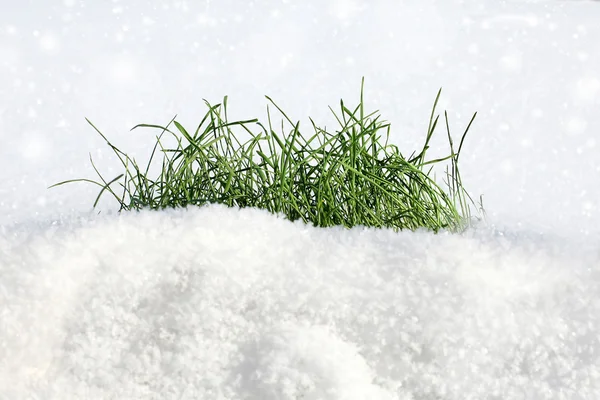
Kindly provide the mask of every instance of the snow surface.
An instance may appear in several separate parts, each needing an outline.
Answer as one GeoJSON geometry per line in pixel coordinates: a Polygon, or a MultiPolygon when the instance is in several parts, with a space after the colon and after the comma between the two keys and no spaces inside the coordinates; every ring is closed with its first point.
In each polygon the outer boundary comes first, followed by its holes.
{"type": "MultiPolygon", "coordinates": [[[[586,1],[376,0],[232,1],[35,1],[2,4],[0,15],[0,347],[0,399],[449,399],[600,399],[600,184],[600,107],[600,2],[586,1]],[[64,179],[93,176],[88,153],[109,177],[121,172],[117,161],[83,118],[88,117],[122,149],[143,160],[154,144],[154,132],[128,131],[136,123],[166,123],[177,113],[182,124],[193,126],[203,110],[203,97],[215,103],[228,94],[231,118],[265,117],[265,93],[272,97],[294,118],[312,117],[331,125],[326,105],[357,99],[361,76],[366,77],[366,102],[392,123],[392,141],[408,154],[421,144],[434,95],[443,86],[442,104],[457,135],[475,111],[480,112],[461,156],[463,178],[472,195],[482,194],[491,223],[459,235],[362,229],[315,229],[259,211],[210,207],[114,215],[115,204],[105,199],[100,216],[88,211],[97,193],[96,187],[82,184],[47,190],[47,186],[64,179]]],[[[433,145],[432,156],[447,150],[442,134],[433,145]]]]}

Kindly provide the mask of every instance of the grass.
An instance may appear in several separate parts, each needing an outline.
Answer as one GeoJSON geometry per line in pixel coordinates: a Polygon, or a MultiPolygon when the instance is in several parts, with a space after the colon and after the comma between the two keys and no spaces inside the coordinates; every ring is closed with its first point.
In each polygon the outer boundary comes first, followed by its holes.
{"type": "Polygon", "coordinates": [[[339,126],[334,133],[318,126],[311,120],[310,134],[302,133],[299,122],[295,122],[268,96],[266,125],[255,119],[229,122],[227,115],[227,96],[221,104],[212,105],[206,101],[207,111],[195,131],[188,131],[174,119],[165,126],[141,124],[131,129],[146,128],[160,130],[149,160],[143,167],[115,146],[88,120],[89,124],[104,138],[124,167],[124,173],[107,182],[89,158],[100,180],[72,179],[50,186],[54,187],[73,182],[90,182],[101,188],[94,204],[94,209],[104,192],[112,195],[120,205],[119,211],[138,210],[145,208],[159,209],[218,203],[233,207],[254,207],[285,215],[290,221],[301,220],[319,227],[344,226],[349,228],[357,225],[412,230],[423,227],[437,232],[441,229],[459,231],[470,225],[474,218],[471,213],[472,199],[463,187],[458,167],[459,157],[467,134],[475,118],[476,112],[461,137],[457,149],[450,134],[448,115],[444,112],[445,128],[450,148],[449,156],[430,160],[426,159],[427,150],[440,118],[436,111],[441,89],[434,102],[423,147],[419,152],[405,158],[396,145],[389,144],[390,124],[382,120],[378,112],[366,113],[364,105],[364,79],[362,80],[359,105],[349,109],[341,99],[338,113],[330,108],[339,126]],[[447,191],[442,189],[431,174],[434,166],[446,162],[445,183],[447,191]],[[160,174],[151,180],[148,171],[161,153],[160,174]],[[167,149],[161,140],[166,133],[176,139],[176,146],[167,149]],[[273,123],[272,111],[279,113],[282,118],[278,134],[273,123]],[[249,133],[250,139],[241,144],[234,131],[249,133]],[[113,186],[119,181],[119,195],[113,186]]]}

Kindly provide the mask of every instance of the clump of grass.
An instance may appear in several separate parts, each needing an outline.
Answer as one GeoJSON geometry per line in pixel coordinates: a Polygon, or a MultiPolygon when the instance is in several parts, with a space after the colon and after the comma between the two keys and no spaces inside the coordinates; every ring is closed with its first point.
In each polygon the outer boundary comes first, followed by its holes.
{"type": "Polygon", "coordinates": [[[74,179],[58,183],[50,187],[81,181],[90,182],[101,187],[93,207],[106,191],[120,203],[120,210],[159,209],[218,203],[233,207],[254,207],[285,215],[290,221],[301,220],[319,227],[344,226],[349,228],[358,225],[413,230],[423,227],[436,231],[443,229],[454,231],[463,230],[473,219],[470,208],[474,203],[463,187],[458,167],[459,156],[467,133],[475,117],[476,112],[463,133],[456,151],[450,132],[447,113],[443,113],[450,147],[450,155],[427,161],[426,156],[430,141],[438,125],[439,117],[435,112],[441,92],[437,94],[431,114],[424,145],[420,152],[405,158],[396,145],[389,144],[390,124],[382,120],[378,112],[365,113],[362,79],[359,105],[349,109],[341,99],[338,113],[330,108],[340,127],[333,133],[320,127],[311,119],[311,132],[307,135],[301,132],[299,122],[294,122],[268,97],[266,126],[255,119],[229,122],[227,115],[227,96],[221,104],[212,105],[206,102],[208,109],[195,131],[190,132],[174,119],[165,126],[141,124],[132,129],[149,128],[161,130],[145,169],[116,147],[88,120],[89,124],[101,135],[117,156],[125,169],[124,173],[109,181],[105,180],[89,157],[100,180],[74,179]],[[434,165],[448,161],[446,179],[447,193],[442,189],[431,175],[434,165]],[[158,150],[162,155],[162,163],[159,175],[152,180],[148,175],[158,150]],[[276,132],[272,119],[272,106],[282,117],[280,133],[276,132]],[[173,148],[165,148],[161,139],[166,134],[172,135],[178,144],[173,148]],[[249,134],[251,138],[242,144],[237,140],[234,129],[249,134]],[[122,193],[118,194],[112,187],[119,179],[122,193]]]}

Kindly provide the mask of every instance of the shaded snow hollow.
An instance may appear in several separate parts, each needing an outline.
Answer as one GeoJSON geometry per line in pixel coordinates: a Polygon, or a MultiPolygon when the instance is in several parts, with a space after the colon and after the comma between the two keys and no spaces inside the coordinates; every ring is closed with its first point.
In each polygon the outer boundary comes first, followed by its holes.
{"type": "Polygon", "coordinates": [[[366,229],[319,229],[286,220],[260,210],[210,207],[126,214],[29,227],[3,227],[0,242],[0,399],[254,399],[258,400],[377,399],[600,399],[600,372],[598,332],[600,277],[598,252],[561,241],[522,233],[504,234],[489,228],[473,229],[461,235],[366,229]]]}

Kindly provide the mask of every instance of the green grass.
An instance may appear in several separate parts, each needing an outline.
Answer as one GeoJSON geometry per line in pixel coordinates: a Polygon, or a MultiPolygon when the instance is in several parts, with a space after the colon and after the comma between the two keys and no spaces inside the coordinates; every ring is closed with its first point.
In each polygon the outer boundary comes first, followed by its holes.
{"type": "Polygon", "coordinates": [[[51,187],[73,182],[89,182],[101,187],[94,208],[104,193],[112,195],[120,205],[120,210],[159,209],[218,203],[233,207],[254,207],[285,215],[290,221],[301,220],[319,227],[341,226],[352,227],[357,225],[412,230],[423,227],[436,231],[443,229],[459,231],[470,225],[474,218],[471,213],[472,200],[462,185],[458,164],[465,137],[475,118],[476,112],[461,137],[457,150],[450,134],[448,115],[444,112],[445,128],[450,148],[449,156],[430,160],[426,158],[431,138],[438,127],[439,117],[436,110],[441,91],[437,94],[430,117],[424,144],[422,150],[406,158],[395,145],[389,143],[390,124],[382,120],[378,112],[366,113],[364,104],[362,81],[359,105],[349,109],[342,100],[337,113],[330,108],[339,126],[333,133],[318,126],[312,119],[309,135],[268,97],[266,125],[257,120],[229,121],[227,117],[227,96],[221,104],[212,105],[206,102],[208,109],[195,131],[188,131],[174,119],[165,126],[141,124],[134,127],[160,130],[150,158],[142,167],[133,159],[116,147],[88,120],[89,124],[104,138],[124,167],[124,173],[107,182],[89,157],[100,180],[74,179],[58,183],[51,187]],[[433,166],[446,162],[444,182],[447,190],[443,190],[432,176],[433,166]],[[147,175],[161,153],[162,158],[159,175],[153,179],[147,175]],[[166,133],[176,139],[176,146],[164,147],[162,138],[166,133]],[[279,134],[273,122],[273,110],[280,114],[279,134]],[[236,137],[235,131],[249,135],[250,139],[242,143],[236,137]],[[120,190],[112,188],[119,181],[120,190]]]}

